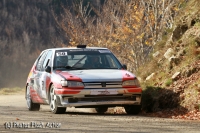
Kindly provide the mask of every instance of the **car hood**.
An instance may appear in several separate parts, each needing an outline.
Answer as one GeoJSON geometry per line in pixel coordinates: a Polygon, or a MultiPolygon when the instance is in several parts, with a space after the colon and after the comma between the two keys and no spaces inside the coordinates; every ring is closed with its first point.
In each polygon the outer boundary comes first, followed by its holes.
{"type": "Polygon", "coordinates": [[[105,70],[100,69],[96,69],[94,70],[79,70],[73,71],[75,70],[69,71],[60,71],[59,75],[60,74],[63,78],[64,77],[68,80],[78,79],[78,78],[83,82],[99,82],[118,81],[122,81],[132,79],[136,78],[134,77],[136,76],[128,71],[124,70],[103,69],[105,70]]]}

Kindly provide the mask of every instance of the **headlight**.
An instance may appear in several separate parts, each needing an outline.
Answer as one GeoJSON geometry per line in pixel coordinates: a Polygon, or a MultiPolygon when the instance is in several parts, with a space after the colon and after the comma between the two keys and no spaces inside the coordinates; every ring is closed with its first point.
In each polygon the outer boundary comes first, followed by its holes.
{"type": "Polygon", "coordinates": [[[61,83],[62,86],[75,87],[84,87],[84,84],[82,82],[74,81],[68,81],[65,80],[61,81],[61,83]]]}
{"type": "Polygon", "coordinates": [[[135,86],[140,87],[140,85],[138,79],[133,79],[135,80],[128,80],[123,82],[122,86],[135,86]]]}
{"type": "Polygon", "coordinates": [[[61,80],[61,85],[64,86],[68,86],[68,81],[65,80],[61,80]]]}

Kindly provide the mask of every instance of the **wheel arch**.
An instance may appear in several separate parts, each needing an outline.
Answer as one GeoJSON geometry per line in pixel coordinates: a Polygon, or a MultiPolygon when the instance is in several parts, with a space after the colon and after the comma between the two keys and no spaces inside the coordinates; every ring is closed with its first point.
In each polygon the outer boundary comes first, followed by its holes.
{"type": "Polygon", "coordinates": [[[47,95],[48,105],[50,103],[50,99],[49,101],[50,95],[50,91],[51,87],[53,84],[53,82],[50,82],[50,83],[47,90],[49,91],[47,91],[47,95]]]}

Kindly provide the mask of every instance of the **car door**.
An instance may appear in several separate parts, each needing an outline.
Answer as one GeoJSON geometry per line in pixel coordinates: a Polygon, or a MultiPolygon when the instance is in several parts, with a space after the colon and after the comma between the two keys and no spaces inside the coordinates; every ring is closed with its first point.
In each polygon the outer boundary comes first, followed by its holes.
{"type": "Polygon", "coordinates": [[[42,103],[41,102],[43,103],[42,97],[40,96],[42,96],[42,92],[40,88],[41,88],[40,85],[41,87],[40,81],[42,68],[43,68],[42,66],[48,51],[44,51],[39,58],[36,64],[36,67],[33,73],[34,82],[32,83],[34,83],[33,86],[35,92],[37,93],[34,97],[35,101],[42,103]]]}
{"type": "Polygon", "coordinates": [[[47,103],[49,85],[51,80],[50,81],[51,75],[51,74],[45,71],[45,69],[47,66],[51,66],[52,64],[52,54],[53,54],[52,50],[49,50],[42,64],[41,69],[39,72],[40,74],[38,75],[40,75],[38,80],[39,84],[38,88],[39,88],[41,93],[40,94],[41,98],[43,98],[47,103]]]}

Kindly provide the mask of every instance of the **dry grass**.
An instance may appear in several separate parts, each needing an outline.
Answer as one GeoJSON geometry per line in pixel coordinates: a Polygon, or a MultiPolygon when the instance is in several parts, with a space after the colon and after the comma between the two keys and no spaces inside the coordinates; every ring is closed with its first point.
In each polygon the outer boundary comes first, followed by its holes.
{"type": "Polygon", "coordinates": [[[198,106],[198,110],[200,110],[200,85],[199,87],[200,83],[200,79],[197,80],[197,82],[196,80],[194,84],[193,82],[190,86],[189,85],[187,89],[185,89],[183,94],[184,98],[184,99],[181,104],[182,106],[188,108],[189,110],[193,110],[197,107],[195,106],[198,106]]]}
{"type": "Polygon", "coordinates": [[[0,95],[7,95],[20,94],[24,94],[25,93],[25,89],[23,88],[15,87],[17,88],[0,88],[0,95]]]}

